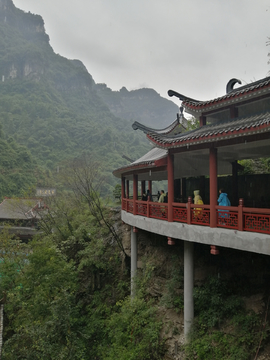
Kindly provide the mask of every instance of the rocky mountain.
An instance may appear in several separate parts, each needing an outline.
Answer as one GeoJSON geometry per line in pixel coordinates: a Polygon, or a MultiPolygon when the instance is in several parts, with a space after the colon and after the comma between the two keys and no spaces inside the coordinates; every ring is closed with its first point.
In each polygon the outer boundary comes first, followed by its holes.
{"type": "MultiPolygon", "coordinates": [[[[49,43],[49,36],[45,33],[44,22],[41,16],[25,12],[16,8],[11,0],[0,0],[0,121],[6,141],[10,138],[21,146],[26,146],[33,160],[45,171],[53,173],[60,168],[64,160],[79,157],[83,154],[91,154],[102,166],[104,176],[107,180],[104,192],[110,194],[117,180],[112,176],[112,170],[127,163],[123,155],[132,158],[138,158],[151,147],[143,135],[132,130],[132,122],[136,120],[155,127],[164,127],[175,119],[178,108],[174,103],[162,98],[153,89],[144,89],[128,92],[124,87],[118,92],[113,92],[104,85],[96,84],[92,77],[80,60],[69,60],[55,53],[49,43]]],[[[39,186],[39,179],[35,179],[39,186]]]]}
{"type": "Polygon", "coordinates": [[[155,90],[147,88],[140,89],[129,91],[123,86],[119,91],[113,91],[104,84],[96,84],[95,88],[98,94],[107,105],[113,114],[123,119],[129,119],[138,121],[153,128],[161,129],[173,122],[176,118],[176,113],[179,112],[179,108],[173,102],[161,97],[155,90]]]}

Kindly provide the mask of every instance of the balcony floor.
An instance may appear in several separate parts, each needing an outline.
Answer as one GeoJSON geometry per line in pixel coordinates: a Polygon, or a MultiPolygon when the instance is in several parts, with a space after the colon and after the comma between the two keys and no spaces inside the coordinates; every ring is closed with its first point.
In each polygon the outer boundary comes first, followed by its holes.
{"type": "Polygon", "coordinates": [[[171,238],[193,242],[230,248],[245,251],[268,255],[270,255],[270,235],[260,233],[234,230],[223,228],[213,228],[197,225],[192,225],[176,222],[169,222],[132,214],[123,210],[122,209],[121,216],[123,221],[128,224],[137,228],[171,238]]]}

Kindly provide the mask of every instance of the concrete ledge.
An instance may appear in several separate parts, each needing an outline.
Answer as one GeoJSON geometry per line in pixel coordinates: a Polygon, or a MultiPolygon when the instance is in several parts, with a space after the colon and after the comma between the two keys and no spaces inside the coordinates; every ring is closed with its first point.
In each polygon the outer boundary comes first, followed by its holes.
{"type": "Polygon", "coordinates": [[[171,223],[165,221],[139,216],[135,216],[132,214],[122,210],[121,215],[123,222],[140,229],[175,239],[184,240],[192,242],[201,243],[209,245],[213,245],[262,254],[270,255],[270,235],[252,232],[240,231],[221,228],[211,228],[206,226],[190,225],[175,222],[171,223]]]}

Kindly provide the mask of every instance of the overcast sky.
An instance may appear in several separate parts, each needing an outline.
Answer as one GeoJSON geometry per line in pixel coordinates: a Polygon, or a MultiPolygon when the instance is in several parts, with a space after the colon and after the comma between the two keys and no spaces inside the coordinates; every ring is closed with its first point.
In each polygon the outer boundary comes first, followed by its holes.
{"type": "MultiPolygon", "coordinates": [[[[266,44],[270,35],[270,0],[78,0],[74,1],[60,0],[13,0],[15,6],[25,11],[40,15],[44,18],[46,32],[50,38],[50,43],[56,53],[68,58],[81,60],[97,83],[106,83],[112,90],[118,90],[124,86],[129,90],[145,87],[153,88],[162,96],[168,98],[167,91],[171,89],[198,100],[208,100],[225,94],[227,82],[232,78],[236,77],[246,84],[269,75],[270,65],[268,64],[270,48],[266,44]]],[[[180,105],[180,101],[175,99],[176,104],[180,105]]]]}

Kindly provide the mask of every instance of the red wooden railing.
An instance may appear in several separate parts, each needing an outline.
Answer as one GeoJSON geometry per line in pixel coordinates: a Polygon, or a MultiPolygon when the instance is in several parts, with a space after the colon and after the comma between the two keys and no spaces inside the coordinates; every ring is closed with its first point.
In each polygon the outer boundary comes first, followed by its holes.
{"type": "MultiPolygon", "coordinates": [[[[215,208],[217,222],[216,220],[217,227],[233,229],[240,231],[258,232],[263,233],[270,234],[270,209],[249,208],[243,206],[243,200],[239,199],[239,206],[232,206],[228,207],[216,205],[215,208]]],[[[176,222],[206,226],[210,226],[210,205],[196,205],[191,203],[191,197],[187,203],[173,203],[173,221],[176,222]]],[[[135,202],[136,206],[136,210],[134,213],[134,200],[124,198],[122,201],[122,210],[141,216],[163,220],[168,220],[168,203],[161,203],[137,200],[135,202]]]]}
{"type": "Polygon", "coordinates": [[[243,214],[244,218],[243,223],[244,224],[243,229],[245,231],[257,232],[270,234],[270,209],[260,209],[243,207],[243,214]]]}

